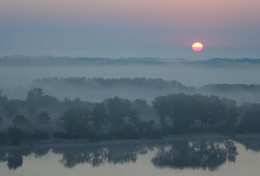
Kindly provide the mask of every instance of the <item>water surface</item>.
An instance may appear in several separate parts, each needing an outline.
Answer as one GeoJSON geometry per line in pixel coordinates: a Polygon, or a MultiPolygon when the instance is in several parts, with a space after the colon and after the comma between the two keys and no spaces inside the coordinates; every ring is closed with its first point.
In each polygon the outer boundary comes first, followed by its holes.
{"type": "Polygon", "coordinates": [[[17,175],[22,176],[44,176],[48,175],[53,176],[76,176],[85,175],[98,176],[102,175],[121,176],[167,176],[165,175],[184,176],[188,175],[195,176],[217,176],[221,175],[238,176],[243,176],[247,175],[254,176],[258,176],[260,171],[259,162],[260,164],[260,138],[219,139],[190,139],[178,138],[178,139],[155,141],[124,141],[91,143],[83,143],[75,144],[69,143],[65,144],[39,145],[29,147],[13,147],[9,148],[3,147],[0,148],[0,175],[4,175],[13,176],[17,175]]]}

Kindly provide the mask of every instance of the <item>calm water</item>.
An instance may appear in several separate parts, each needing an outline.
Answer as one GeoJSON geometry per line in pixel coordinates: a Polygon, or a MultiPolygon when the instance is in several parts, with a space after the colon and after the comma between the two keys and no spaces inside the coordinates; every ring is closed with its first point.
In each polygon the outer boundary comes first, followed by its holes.
{"type": "Polygon", "coordinates": [[[143,142],[139,141],[110,142],[106,144],[102,142],[93,144],[69,144],[49,146],[21,147],[8,149],[0,148],[0,175],[7,176],[72,176],[79,176],[83,175],[98,176],[104,175],[111,176],[167,176],[171,175],[178,176],[204,176],[208,175],[225,176],[243,176],[247,175],[254,176],[259,176],[260,170],[260,138],[247,138],[233,140],[227,139],[181,139],[158,141],[143,142]]]}

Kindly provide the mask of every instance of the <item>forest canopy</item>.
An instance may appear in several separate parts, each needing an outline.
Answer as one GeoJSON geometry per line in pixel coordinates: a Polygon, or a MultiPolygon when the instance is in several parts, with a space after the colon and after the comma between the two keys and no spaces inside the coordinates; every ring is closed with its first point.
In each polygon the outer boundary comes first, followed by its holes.
{"type": "Polygon", "coordinates": [[[227,99],[221,99],[216,96],[208,96],[196,94],[189,95],[185,94],[172,94],[156,97],[151,104],[147,103],[145,99],[137,99],[133,101],[117,97],[105,99],[104,101],[97,103],[92,103],[78,99],[72,100],[66,98],[62,101],[52,96],[47,95],[39,88],[34,88],[28,92],[27,100],[9,99],[7,96],[0,94],[0,134],[1,138],[0,143],[9,143],[17,145],[24,140],[34,140],[54,138],[77,139],[125,139],[148,138],[156,138],[172,134],[203,133],[233,134],[238,133],[260,133],[260,104],[249,104],[237,105],[235,101],[227,99]]]}

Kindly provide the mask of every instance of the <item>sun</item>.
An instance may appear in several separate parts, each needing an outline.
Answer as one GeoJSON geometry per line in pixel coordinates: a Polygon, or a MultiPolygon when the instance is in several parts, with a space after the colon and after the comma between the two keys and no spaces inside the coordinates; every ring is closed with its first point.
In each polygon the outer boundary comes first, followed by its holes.
{"type": "Polygon", "coordinates": [[[198,42],[196,42],[192,44],[192,49],[195,51],[202,51],[204,47],[202,43],[198,42]]]}

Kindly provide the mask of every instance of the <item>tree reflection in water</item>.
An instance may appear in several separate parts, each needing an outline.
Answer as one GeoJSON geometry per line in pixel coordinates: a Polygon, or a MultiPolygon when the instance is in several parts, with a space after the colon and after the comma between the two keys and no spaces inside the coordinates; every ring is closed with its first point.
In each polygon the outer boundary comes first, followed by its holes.
{"type": "Polygon", "coordinates": [[[235,140],[240,143],[245,146],[245,147],[247,150],[251,150],[255,152],[259,152],[260,150],[260,137],[252,136],[253,137],[248,138],[250,137],[237,139],[235,140]]]}
{"type": "Polygon", "coordinates": [[[93,166],[93,167],[97,167],[103,164],[109,163],[118,164],[122,164],[130,162],[136,162],[138,155],[145,154],[151,149],[144,145],[122,146],[118,145],[120,146],[112,146],[93,148],[95,147],[87,148],[82,148],[78,150],[53,150],[53,152],[57,153],[61,153],[63,156],[61,160],[60,161],[65,167],[72,168],[79,164],[86,163],[87,163],[93,166]]]}
{"type": "MultiPolygon", "coordinates": [[[[163,145],[160,141],[147,144],[128,144],[130,143],[115,144],[103,145],[99,144],[73,145],[65,146],[53,147],[41,146],[24,149],[14,149],[7,151],[0,150],[0,164],[6,163],[10,170],[14,170],[22,166],[23,162],[23,157],[34,155],[34,157],[39,158],[45,155],[50,151],[55,154],[61,154],[62,158],[60,161],[66,168],[72,168],[80,164],[88,164],[93,167],[97,167],[108,163],[115,164],[123,164],[137,161],[139,155],[144,155],[155,149],[155,154],[151,161],[153,165],[159,168],[176,168],[180,169],[189,168],[197,168],[214,170],[226,162],[235,162],[238,154],[235,142],[231,140],[224,140],[220,141],[212,140],[174,140],[166,142],[164,140],[163,145]]],[[[251,139],[235,139],[249,149],[256,151],[260,151],[260,140],[253,138],[251,139]]]]}
{"type": "Polygon", "coordinates": [[[238,154],[234,142],[230,140],[227,140],[223,142],[217,142],[210,140],[206,140],[204,141],[177,141],[173,143],[169,146],[160,148],[155,157],[151,160],[153,164],[157,167],[162,168],[166,167],[173,168],[181,168],[179,169],[188,168],[193,168],[214,169],[218,167],[227,161],[234,162],[238,154]]]}
{"type": "Polygon", "coordinates": [[[21,167],[23,163],[23,159],[21,155],[11,155],[7,157],[7,165],[10,170],[14,170],[19,167],[21,167]]]}
{"type": "Polygon", "coordinates": [[[23,165],[23,157],[30,156],[28,155],[34,154],[35,157],[39,158],[47,154],[49,150],[49,148],[43,147],[44,148],[40,148],[34,149],[34,148],[18,150],[13,150],[5,152],[3,151],[0,152],[0,161],[3,162],[7,162],[7,165],[10,170],[15,170],[23,165]]]}

